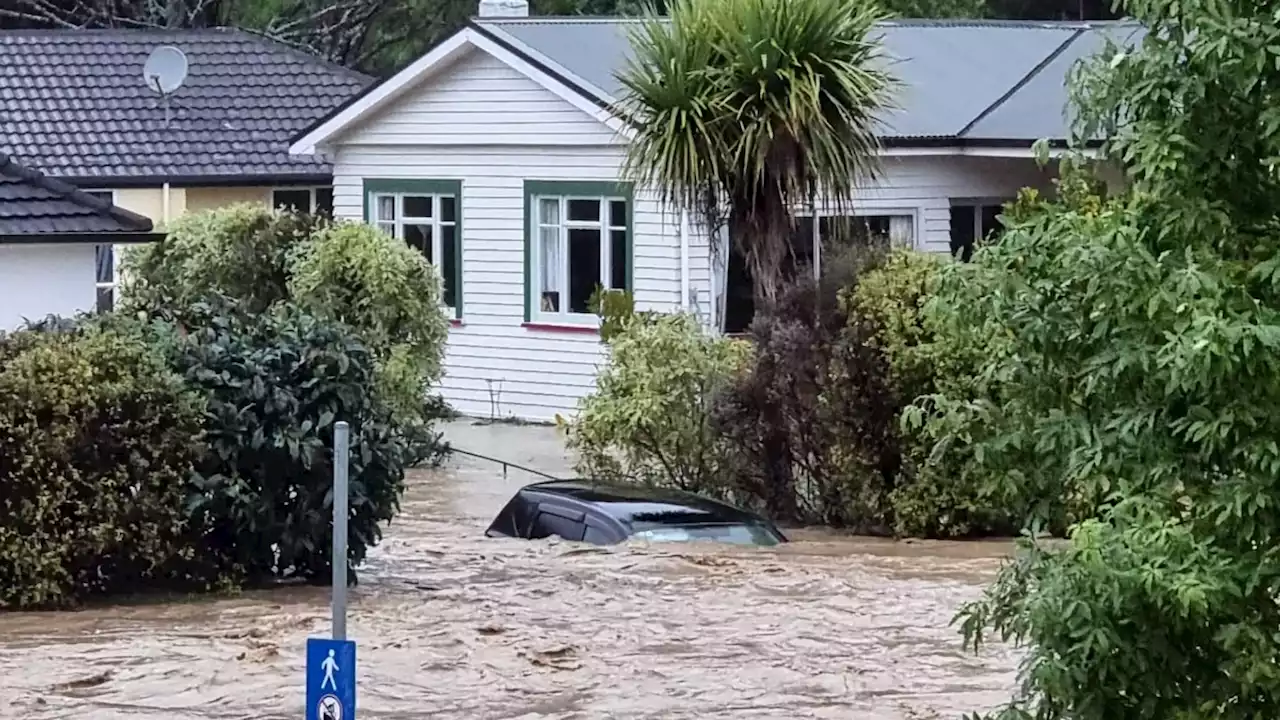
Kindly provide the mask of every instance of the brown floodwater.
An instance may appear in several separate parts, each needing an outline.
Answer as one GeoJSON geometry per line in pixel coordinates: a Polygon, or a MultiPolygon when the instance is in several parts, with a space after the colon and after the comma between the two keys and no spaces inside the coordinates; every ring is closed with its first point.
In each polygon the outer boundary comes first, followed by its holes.
{"type": "MultiPolygon", "coordinates": [[[[991,707],[1009,696],[1018,657],[1012,649],[992,645],[979,656],[964,653],[950,620],[961,603],[976,597],[1011,547],[1006,543],[905,543],[796,530],[791,543],[774,550],[699,544],[633,544],[605,549],[564,542],[487,539],[482,531],[514,490],[538,477],[456,454],[443,470],[412,472],[403,508],[360,573],[362,584],[352,590],[348,635],[358,643],[358,716],[364,720],[424,718],[494,720],[629,718],[867,718],[872,719],[949,717],[991,707]]],[[[302,718],[305,639],[328,632],[328,590],[289,588],[222,598],[120,605],[73,612],[0,614],[0,718],[101,720],[289,719],[302,718]]],[[[450,423],[446,436],[459,447],[553,473],[567,473],[568,461],[553,428],[450,423]]]]}

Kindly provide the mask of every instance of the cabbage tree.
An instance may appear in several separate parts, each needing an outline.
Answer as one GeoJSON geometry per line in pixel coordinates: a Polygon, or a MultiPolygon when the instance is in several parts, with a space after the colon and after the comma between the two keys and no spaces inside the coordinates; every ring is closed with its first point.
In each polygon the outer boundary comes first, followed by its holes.
{"type": "Polygon", "coordinates": [[[754,281],[757,300],[774,300],[789,256],[795,211],[817,198],[836,211],[848,208],[859,185],[877,174],[878,116],[891,104],[894,84],[873,29],[883,15],[878,6],[857,0],[672,0],[667,19],[651,13],[631,31],[632,59],[618,77],[625,89],[618,108],[636,129],[627,160],[627,172],[641,185],[654,188],[669,205],[689,211],[711,231],[726,226],[745,257],[754,281]]]}

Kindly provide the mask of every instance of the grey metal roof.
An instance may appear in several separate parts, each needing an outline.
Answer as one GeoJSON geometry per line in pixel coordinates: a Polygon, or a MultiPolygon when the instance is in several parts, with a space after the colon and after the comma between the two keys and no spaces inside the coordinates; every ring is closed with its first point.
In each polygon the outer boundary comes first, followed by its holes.
{"type": "Polygon", "coordinates": [[[373,79],[247,32],[224,29],[179,31],[73,30],[0,30],[0,151],[8,152],[26,166],[81,183],[121,179],[164,181],[243,178],[247,181],[328,176],[332,168],[319,158],[288,155],[289,137],[369,85],[373,79]],[[150,51],[161,45],[175,45],[187,54],[190,68],[187,82],[171,98],[171,121],[166,125],[164,109],[142,80],[142,66],[150,51]]]}
{"type": "Polygon", "coordinates": [[[52,178],[20,165],[0,152],[0,240],[17,238],[50,239],[56,235],[118,234],[149,233],[153,225],[149,219],[114,206],[108,202],[92,196],[63,181],[52,178]]]}
{"type": "MultiPolygon", "coordinates": [[[[881,24],[885,50],[902,85],[897,99],[900,109],[884,116],[885,139],[954,139],[1005,140],[1065,139],[1068,127],[1062,113],[1067,105],[1065,79],[1072,62],[1101,48],[1100,34],[1118,27],[1138,27],[1127,23],[1111,23],[930,20],[899,20],[881,24]]],[[[623,89],[614,74],[624,67],[630,54],[629,31],[639,20],[536,18],[477,18],[475,26],[520,53],[563,71],[570,81],[581,82],[584,91],[606,105],[617,100],[623,89]]]]}

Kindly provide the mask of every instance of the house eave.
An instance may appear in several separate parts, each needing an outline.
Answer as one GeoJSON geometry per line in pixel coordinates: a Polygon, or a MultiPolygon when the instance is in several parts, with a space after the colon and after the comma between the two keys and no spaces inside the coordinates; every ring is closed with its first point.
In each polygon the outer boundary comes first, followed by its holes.
{"type": "Polygon", "coordinates": [[[148,233],[116,232],[69,232],[65,233],[30,233],[12,234],[0,233],[0,245],[25,245],[108,244],[138,244],[162,241],[167,237],[165,233],[146,232],[148,233]]]}

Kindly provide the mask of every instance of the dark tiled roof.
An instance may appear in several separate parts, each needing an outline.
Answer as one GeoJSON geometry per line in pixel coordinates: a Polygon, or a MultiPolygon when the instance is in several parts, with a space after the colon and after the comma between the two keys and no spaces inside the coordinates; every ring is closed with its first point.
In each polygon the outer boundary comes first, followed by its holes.
{"type": "MultiPolygon", "coordinates": [[[[1102,49],[1104,32],[1122,44],[1133,41],[1141,27],[1127,22],[1070,22],[951,20],[896,20],[880,24],[886,53],[901,84],[897,110],[885,116],[885,140],[954,140],[1031,142],[1039,138],[1066,139],[1068,126],[1066,76],[1073,62],[1102,49]]],[[[623,90],[616,76],[630,58],[629,32],[638,20],[549,18],[478,18],[475,26],[511,49],[568,76],[589,96],[605,105],[617,101],[623,90]]]]}
{"type": "Polygon", "coordinates": [[[153,226],[149,219],[116,207],[106,201],[94,197],[65,182],[49,177],[20,165],[0,152],[0,238],[85,234],[149,233],[153,226]]]}
{"type": "Polygon", "coordinates": [[[244,177],[246,181],[328,176],[332,168],[319,158],[288,155],[289,137],[366,87],[370,78],[247,32],[225,29],[187,31],[97,30],[0,30],[0,151],[7,152],[25,165],[55,176],[79,181],[208,179],[244,177]],[[144,82],[141,69],[150,51],[161,45],[175,45],[188,56],[189,74],[184,86],[171,96],[171,120],[166,126],[164,108],[144,82]]]}

